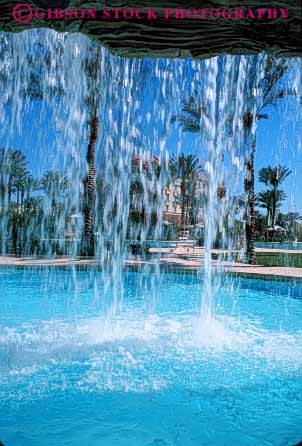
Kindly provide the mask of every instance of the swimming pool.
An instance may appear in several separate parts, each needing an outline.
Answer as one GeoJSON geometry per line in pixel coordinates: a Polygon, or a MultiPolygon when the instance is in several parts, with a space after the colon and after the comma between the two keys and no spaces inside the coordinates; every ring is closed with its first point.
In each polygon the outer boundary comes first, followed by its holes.
{"type": "Polygon", "coordinates": [[[125,274],[123,304],[111,319],[103,318],[105,304],[97,277],[88,271],[46,270],[0,269],[0,438],[6,446],[173,446],[233,445],[240,446],[292,445],[302,439],[302,314],[301,285],[290,282],[277,282],[247,279],[235,279],[235,284],[225,283],[216,297],[216,318],[208,323],[200,317],[199,311],[202,288],[199,277],[189,274],[162,274],[160,279],[151,274],[129,273],[125,274]]]}
{"type": "Polygon", "coordinates": [[[256,242],[256,247],[260,248],[275,249],[294,250],[302,250],[302,242],[296,242],[298,243],[290,242],[256,242]]]}

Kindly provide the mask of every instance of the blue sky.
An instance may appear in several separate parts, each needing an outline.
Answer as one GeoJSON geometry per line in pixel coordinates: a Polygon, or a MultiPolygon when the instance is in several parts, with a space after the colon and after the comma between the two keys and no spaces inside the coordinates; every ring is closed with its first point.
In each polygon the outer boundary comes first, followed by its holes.
{"type": "MultiPolygon", "coordinates": [[[[269,165],[274,166],[278,164],[286,165],[292,172],[291,176],[286,179],[283,188],[289,196],[282,208],[283,211],[292,211],[296,210],[302,213],[302,149],[301,145],[302,119],[302,105],[297,105],[297,99],[284,99],[278,103],[276,107],[272,107],[264,111],[269,114],[269,119],[259,121],[257,132],[257,143],[255,160],[256,180],[256,193],[266,187],[258,182],[258,172],[260,168],[269,165]]],[[[40,175],[51,166],[51,161],[54,157],[58,163],[55,152],[57,148],[56,141],[64,139],[55,133],[51,117],[51,110],[44,109],[44,122],[42,131],[38,128],[41,124],[38,118],[41,112],[41,102],[37,101],[29,112],[23,114],[21,125],[22,131],[20,135],[16,129],[12,138],[11,145],[25,152],[29,160],[29,167],[35,175],[40,175]]],[[[176,153],[179,134],[176,125],[166,143],[166,147],[171,153],[176,153]]],[[[198,155],[196,144],[194,144],[194,136],[184,136],[181,148],[185,151],[195,150],[198,155]]],[[[152,113],[153,107],[152,103],[153,99],[149,94],[143,98],[143,108],[152,113]]],[[[145,137],[150,140],[152,139],[152,132],[146,130],[145,137]]],[[[150,126],[156,125],[156,115],[151,120],[150,126]]],[[[83,135],[81,145],[86,146],[85,138],[83,135]]],[[[61,150],[65,144],[61,142],[61,150]]]]}
{"type": "MultiPolygon", "coordinates": [[[[267,110],[270,117],[268,120],[260,120],[258,124],[257,135],[257,142],[255,158],[255,167],[256,173],[262,166],[282,164],[286,166],[293,172],[285,181],[283,188],[287,194],[288,198],[284,204],[282,210],[287,211],[297,210],[302,213],[302,149],[301,145],[302,133],[302,104],[297,106],[297,99],[287,99],[279,102],[275,108],[271,107],[267,110]]],[[[260,184],[256,174],[256,190],[257,192],[263,189],[264,185],[260,184]]]]}
{"type": "MultiPolygon", "coordinates": [[[[270,165],[273,167],[279,164],[284,165],[292,171],[291,175],[287,178],[282,186],[287,195],[287,199],[284,203],[281,209],[283,212],[294,211],[299,211],[302,215],[302,103],[299,104],[297,98],[280,100],[275,107],[269,107],[262,112],[268,114],[269,118],[258,121],[257,128],[257,142],[255,156],[255,188],[256,194],[267,187],[258,181],[258,173],[261,168],[270,165]]],[[[183,147],[187,152],[194,150],[194,137],[185,135],[183,147]]],[[[177,135],[173,134],[169,140],[169,149],[174,152],[177,140],[177,135]]]]}
{"type": "MultiPolygon", "coordinates": [[[[292,172],[291,176],[286,179],[283,188],[286,191],[288,198],[283,207],[283,211],[298,210],[302,213],[302,156],[301,137],[301,122],[295,122],[294,117],[297,117],[299,109],[293,107],[289,107],[290,100],[285,100],[269,110],[269,119],[259,121],[257,132],[257,143],[255,159],[256,183],[256,193],[265,188],[265,186],[258,182],[258,172],[261,167],[269,165],[274,166],[278,164],[286,165],[292,172]]],[[[50,159],[49,157],[51,142],[54,138],[52,126],[49,124],[40,135],[40,140],[35,136],[39,133],[35,127],[35,112],[31,118],[28,115],[24,121],[24,128],[21,136],[17,131],[13,138],[13,147],[22,149],[27,154],[29,161],[29,168],[35,172],[40,174],[45,170],[50,167],[50,159]],[[40,152],[39,161],[37,161],[37,154],[41,149],[44,146],[44,157],[40,152]]],[[[178,132],[176,128],[167,142],[167,147],[170,152],[176,152],[176,148],[178,137],[178,132]]],[[[194,147],[194,136],[188,136],[183,138],[184,144],[182,148],[188,152],[194,147]]],[[[39,113],[39,104],[36,107],[36,113],[39,113]]],[[[300,116],[302,108],[300,104],[300,116]]]]}

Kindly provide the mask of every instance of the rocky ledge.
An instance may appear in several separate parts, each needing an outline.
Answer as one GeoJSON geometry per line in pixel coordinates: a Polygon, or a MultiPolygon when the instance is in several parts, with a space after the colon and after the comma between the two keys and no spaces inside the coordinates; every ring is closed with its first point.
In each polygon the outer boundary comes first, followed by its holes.
{"type": "Polygon", "coordinates": [[[264,51],[279,57],[293,57],[302,55],[301,0],[256,0],[220,0],[210,1],[136,0],[131,1],[113,0],[94,1],[76,0],[32,0],[12,1],[0,0],[0,31],[17,32],[39,27],[47,27],[62,32],[80,32],[98,41],[116,54],[129,57],[140,57],[148,55],[154,57],[187,57],[204,58],[225,53],[234,54],[253,54],[264,51]],[[17,18],[18,3],[26,4],[25,11],[17,18]],[[60,11],[54,16],[53,8],[67,12],[68,16],[60,16],[60,11]],[[148,17],[146,11],[153,8],[155,15],[148,17]],[[93,11],[97,11],[97,16],[93,18],[93,11]],[[240,8],[243,12],[236,12],[236,8],[240,8]],[[139,14],[132,13],[140,9],[139,14]],[[263,10],[259,18],[259,9],[263,10]],[[275,12],[267,13],[274,8],[275,12]],[[283,15],[281,9],[286,10],[283,15]],[[88,8],[91,12],[89,17],[88,8]]]}

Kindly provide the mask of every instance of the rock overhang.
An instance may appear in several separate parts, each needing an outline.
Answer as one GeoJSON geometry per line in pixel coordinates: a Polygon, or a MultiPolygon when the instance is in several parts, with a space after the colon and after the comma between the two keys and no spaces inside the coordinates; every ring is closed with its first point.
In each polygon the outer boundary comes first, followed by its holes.
{"type": "Polygon", "coordinates": [[[183,57],[206,58],[222,54],[254,54],[264,51],[277,57],[302,57],[301,0],[276,1],[258,0],[221,0],[209,1],[151,0],[147,1],[111,0],[97,1],[73,0],[22,0],[22,4],[27,6],[32,12],[31,21],[17,21],[14,12],[21,1],[0,1],[0,31],[18,32],[34,28],[49,28],[61,32],[82,33],[99,42],[115,54],[127,57],[183,57]],[[66,11],[97,11],[97,17],[90,17],[87,13],[83,16],[68,18],[47,14],[55,9],[66,11]],[[132,15],[131,10],[143,9],[156,11],[157,18],[132,15]],[[235,10],[252,11],[250,15],[242,19],[227,16],[227,11],[235,10]],[[262,18],[257,18],[258,9],[279,11],[278,15],[262,13],[262,18]],[[111,11],[104,20],[100,15],[103,11],[111,11]],[[279,10],[287,10],[286,18],[281,15],[279,10]],[[168,19],[165,14],[168,8],[171,12],[168,19]],[[125,17],[122,13],[123,9],[129,11],[125,17]],[[191,9],[190,18],[185,14],[191,9]],[[121,11],[119,15],[114,14],[117,10],[121,11]],[[185,18],[181,18],[183,9],[185,18]],[[199,13],[194,15],[195,9],[199,13]],[[200,10],[204,10],[203,17],[200,10]],[[210,11],[214,11],[211,16],[210,11]]]}

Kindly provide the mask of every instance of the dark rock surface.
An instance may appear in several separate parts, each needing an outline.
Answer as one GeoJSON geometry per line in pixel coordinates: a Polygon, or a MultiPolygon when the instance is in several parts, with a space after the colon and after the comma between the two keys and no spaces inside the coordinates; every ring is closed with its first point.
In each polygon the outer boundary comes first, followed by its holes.
{"type": "Polygon", "coordinates": [[[202,1],[182,0],[110,0],[90,1],[84,0],[32,0],[12,1],[0,0],[0,30],[16,32],[35,27],[48,27],[59,31],[80,32],[90,36],[100,42],[114,53],[129,57],[152,56],[173,57],[192,56],[198,58],[211,56],[225,53],[236,54],[253,54],[261,51],[265,51],[276,56],[302,56],[301,15],[301,0],[238,0],[234,1],[228,0],[202,1]],[[127,21],[123,19],[93,20],[84,19],[68,20],[44,20],[35,18],[29,23],[18,23],[14,21],[12,12],[17,3],[27,3],[35,8],[37,4],[60,5],[60,1],[66,6],[66,1],[70,3],[69,8],[96,8],[100,11],[104,8],[151,7],[156,8],[160,18],[156,20],[141,20],[135,19],[127,21]],[[168,21],[163,18],[163,10],[167,7],[174,8],[178,7],[193,8],[223,8],[227,7],[254,8],[288,8],[288,18],[283,21],[280,17],[276,20],[252,20],[196,19],[176,20],[172,19],[168,21]]]}

